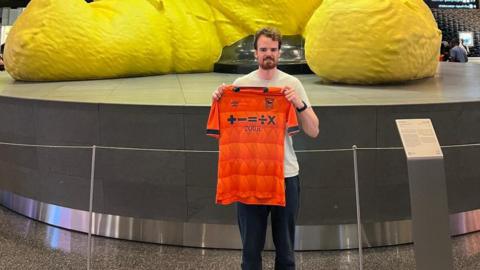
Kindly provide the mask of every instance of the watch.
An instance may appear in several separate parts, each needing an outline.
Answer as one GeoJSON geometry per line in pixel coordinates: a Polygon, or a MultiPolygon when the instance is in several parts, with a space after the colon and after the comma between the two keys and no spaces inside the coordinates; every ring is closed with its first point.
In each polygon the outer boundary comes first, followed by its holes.
{"type": "Polygon", "coordinates": [[[301,108],[296,108],[297,112],[301,112],[307,109],[308,108],[307,104],[303,101],[302,102],[304,106],[301,108]]]}

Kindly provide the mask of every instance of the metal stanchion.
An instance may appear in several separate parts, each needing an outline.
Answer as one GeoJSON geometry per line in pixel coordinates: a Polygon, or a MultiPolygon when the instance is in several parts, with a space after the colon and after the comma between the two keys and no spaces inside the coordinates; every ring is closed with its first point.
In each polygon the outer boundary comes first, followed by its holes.
{"type": "Polygon", "coordinates": [[[88,237],[88,241],[87,262],[87,270],[91,270],[91,251],[92,245],[91,241],[92,235],[93,210],[93,200],[94,184],[95,168],[96,146],[97,145],[93,145],[92,150],[91,172],[90,194],[89,203],[89,218],[88,237]]]}
{"type": "Polygon", "coordinates": [[[358,174],[357,153],[357,147],[358,146],[354,145],[352,147],[353,151],[354,169],[355,182],[356,202],[357,225],[358,250],[359,252],[359,270],[363,270],[363,264],[362,235],[361,233],[362,229],[361,225],[360,204],[359,187],[358,174]]]}

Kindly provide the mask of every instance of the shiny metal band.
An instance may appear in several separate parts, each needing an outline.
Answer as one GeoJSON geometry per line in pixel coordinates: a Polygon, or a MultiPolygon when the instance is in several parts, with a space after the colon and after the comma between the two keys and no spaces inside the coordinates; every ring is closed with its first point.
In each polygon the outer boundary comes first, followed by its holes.
{"type": "MultiPolygon", "coordinates": [[[[171,222],[93,213],[93,234],[107,237],[155,243],[194,247],[241,249],[241,244],[237,225],[208,224],[175,222],[171,222]]],[[[14,211],[31,218],[56,226],[82,232],[88,232],[88,211],[78,210],[41,202],[5,191],[0,191],[0,204],[14,211]]],[[[338,225],[327,225],[297,226],[295,250],[316,250],[349,249],[356,248],[358,244],[357,239],[357,229],[356,224],[342,224],[338,225]]],[[[404,244],[412,241],[410,220],[369,223],[363,224],[363,246],[370,247],[404,244]]],[[[480,230],[480,210],[474,210],[450,215],[451,235],[458,235],[480,230]]],[[[274,249],[271,233],[269,231],[267,235],[266,249],[274,249]]]]}

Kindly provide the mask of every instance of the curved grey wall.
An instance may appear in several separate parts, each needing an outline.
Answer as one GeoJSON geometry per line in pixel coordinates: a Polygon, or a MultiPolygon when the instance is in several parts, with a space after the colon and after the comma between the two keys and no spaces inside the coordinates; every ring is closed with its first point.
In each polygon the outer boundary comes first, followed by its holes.
{"type": "MultiPolygon", "coordinates": [[[[217,150],[217,142],[203,134],[209,107],[113,105],[39,101],[0,97],[0,142],[64,145],[94,145],[164,149],[217,150]]],[[[226,224],[236,224],[235,212],[232,206],[218,206],[214,204],[216,177],[217,153],[153,152],[98,149],[97,155],[94,212],[115,215],[171,221],[226,224]]],[[[321,135],[316,141],[299,134],[294,141],[296,150],[350,148],[354,143],[359,147],[388,147],[401,145],[394,122],[398,118],[430,117],[442,145],[473,143],[480,142],[480,102],[424,105],[314,107],[321,120],[321,135]]],[[[27,148],[0,145],[0,189],[43,202],[81,210],[88,210],[91,150],[27,148]]],[[[302,198],[299,225],[347,224],[356,222],[352,152],[297,153],[301,169],[302,198]]],[[[409,219],[410,213],[406,162],[402,150],[360,150],[359,155],[359,169],[362,215],[363,223],[409,219]]],[[[444,148],[450,213],[480,209],[480,199],[478,199],[480,168],[476,163],[480,156],[480,148],[444,148]]]]}

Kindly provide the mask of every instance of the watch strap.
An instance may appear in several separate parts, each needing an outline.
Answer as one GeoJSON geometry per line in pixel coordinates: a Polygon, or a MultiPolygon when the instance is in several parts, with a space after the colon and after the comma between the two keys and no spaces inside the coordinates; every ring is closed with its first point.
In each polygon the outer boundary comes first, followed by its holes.
{"type": "Polygon", "coordinates": [[[296,108],[297,112],[301,112],[307,109],[308,108],[307,104],[303,101],[302,102],[304,106],[301,108],[296,108]]]}

